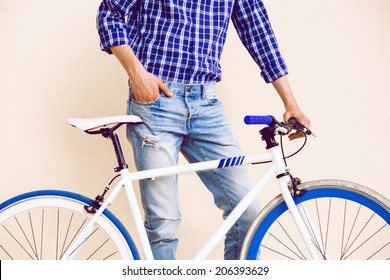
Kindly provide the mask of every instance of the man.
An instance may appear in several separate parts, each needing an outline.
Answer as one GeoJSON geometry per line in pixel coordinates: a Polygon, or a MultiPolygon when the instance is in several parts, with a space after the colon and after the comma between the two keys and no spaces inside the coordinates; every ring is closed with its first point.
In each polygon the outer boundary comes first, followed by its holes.
{"type": "MultiPolygon", "coordinates": [[[[281,56],[263,3],[259,0],[210,0],[206,1],[174,0],[104,0],[100,6],[97,19],[97,25],[103,50],[116,56],[128,74],[130,91],[128,113],[141,116],[143,124],[128,127],[128,137],[133,146],[137,168],[141,170],[176,165],[180,151],[191,162],[217,159],[241,155],[240,150],[233,135],[228,118],[216,96],[215,85],[221,78],[221,68],[219,63],[226,36],[228,25],[231,18],[241,40],[261,69],[261,74],[266,82],[272,83],[282,100],[286,109],[284,120],[293,116],[309,127],[309,120],[301,111],[292,93],[286,76],[287,69],[281,56]]],[[[144,180],[140,182],[141,196],[145,214],[145,225],[155,259],[174,259],[177,246],[177,239],[174,234],[180,222],[180,214],[177,199],[177,176],[168,176],[154,180],[144,180]]],[[[245,167],[237,166],[197,174],[213,194],[215,203],[223,212],[224,218],[228,215],[252,185],[245,167]]],[[[259,205],[254,202],[227,234],[225,241],[225,259],[237,259],[247,230],[259,210],[259,205]]]]}

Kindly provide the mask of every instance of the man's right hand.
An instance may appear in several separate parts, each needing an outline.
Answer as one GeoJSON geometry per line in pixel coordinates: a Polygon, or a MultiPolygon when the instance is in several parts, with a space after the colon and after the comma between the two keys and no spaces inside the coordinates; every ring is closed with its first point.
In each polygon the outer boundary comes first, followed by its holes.
{"type": "Polygon", "coordinates": [[[169,89],[163,82],[161,79],[150,73],[146,71],[144,67],[140,63],[139,66],[133,71],[129,78],[130,78],[133,93],[135,98],[138,102],[145,103],[150,103],[158,99],[161,91],[165,94],[165,96],[169,97],[173,96],[172,92],[169,89]]]}
{"type": "Polygon", "coordinates": [[[150,73],[146,70],[137,58],[129,45],[120,45],[111,47],[111,50],[116,57],[120,62],[126,71],[130,80],[132,87],[133,93],[136,100],[142,103],[149,103],[154,101],[158,99],[161,91],[168,97],[174,96],[173,94],[161,79],[150,73]]]}

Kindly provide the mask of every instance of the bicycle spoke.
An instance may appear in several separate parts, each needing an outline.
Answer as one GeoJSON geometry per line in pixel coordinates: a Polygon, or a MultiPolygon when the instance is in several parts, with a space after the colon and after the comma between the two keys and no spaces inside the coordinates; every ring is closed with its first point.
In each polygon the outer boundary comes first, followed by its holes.
{"type": "MultiPolygon", "coordinates": [[[[281,245],[293,254],[298,258],[302,260],[305,259],[306,259],[304,255],[292,238],[291,236],[279,221],[277,221],[278,224],[281,229],[282,229],[284,233],[295,248],[300,254],[300,255],[296,252],[294,252],[294,249],[287,245],[287,243],[283,241],[279,238],[270,232],[269,233],[270,236],[274,239],[281,245]]],[[[277,249],[270,249],[269,247],[265,247],[267,248],[274,252],[275,252],[281,255],[285,255],[282,253],[275,250],[277,249]]],[[[292,257],[288,257],[288,258],[293,259],[292,257]]]]}
{"type": "Polygon", "coordinates": [[[271,251],[280,255],[289,259],[293,260],[295,259],[282,253],[271,248],[264,245],[262,245],[260,246],[271,251]]]}
{"type": "Polygon", "coordinates": [[[317,199],[315,200],[318,213],[317,214],[318,220],[321,236],[321,243],[315,238],[314,229],[312,229],[313,233],[313,237],[317,241],[312,243],[316,243],[315,245],[320,253],[324,260],[328,259],[328,257],[326,253],[327,251],[328,240],[329,234],[330,223],[332,204],[332,198],[329,198],[328,205],[328,209],[326,213],[327,213],[326,222],[325,237],[324,237],[322,228],[321,224],[320,211],[318,208],[318,204],[317,199]]]}
{"type": "Polygon", "coordinates": [[[61,251],[60,255],[62,256],[63,255],[65,246],[68,236],[71,225],[73,219],[74,213],[72,213],[70,217],[70,218],[67,229],[65,237],[63,242],[61,251]]]}
{"type": "Polygon", "coordinates": [[[14,259],[2,245],[0,245],[0,248],[8,255],[11,260],[15,260],[14,259]]]}
{"type": "Polygon", "coordinates": [[[76,237],[83,227],[87,220],[87,219],[86,217],[80,226],[77,231],[73,236],[72,240],[69,243],[67,247],[64,251],[62,255],[59,257],[62,258],[64,254],[69,248],[71,244],[72,244],[76,237]]]}
{"type": "Polygon", "coordinates": [[[57,231],[56,246],[56,260],[58,260],[58,250],[59,234],[59,208],[57,211],[57,231]]]}
{"type": "Polygon", "coordinates": [[[98,229],[97,227],[86,239],[85,237],[85,241],[84,239],[73,252],[72,251],[70,255],[74,254],[91,236],[93,236],[98,229]]]}
{"type": "Polygon", "coordinates": [[[26,249],[15,237],[3,224],[3,227],[7,232],[18,244],[28,255],[32,260],[35,258],[32,256],[31,255],[26,249]]]}
{"type": "MultiPolygon", "coordinates": [[[[355,216],[355,218],[353,224],[349,233],[349,235],[343,251],[342,250],[341,260],[343,257],[347,252],[352,245],[352,244],[348,246],[349,243],[353,232],[356,224],[356,222],[360,213],[361,209],[361,205],[359,205],[359,207],[355,216]]],[[[346,203],[347,204],[347,200],[346,203]]],[[[346,206],[347,209],[347,205],[346,206]]],[[[352,242],[353,244],[353,241],[352,242]]]]}
{"type": "Polygon", "coordinates": [[[342,233],[342,239],[340,255],[340,260],[341,258],[341,257],[344,253],[343,254],[344,250],[344,242],[346,222],[346,213],[347,213],[346,209],[347,201],[345,200],[344,204],[343,221],[343,225],[341,235],[342,233]]]}
{"type": "MultiPolygon", "coordinates": [[[[347,255],[347,253],[354,244],[364,230],[370,222],[374,216],[375,214],[374,212],[371,216],[359,232],[346,250],[343,256],[342,255],[342,259],[346,253],[347,255]]],[[[360,209],[359,210],[360,212],[360,209]]]]}
{"type": "MultiPolygon", "coordinates": [[[[298,251],[301,255],[302,256],[297,256],[299,255],[291,250],[293,249],[288,248],[289,250],[295,254],[298,258],[302,259],[306,259],[304,255],[297,245],[294,241],[292,237],[288,233],[286,230],[278,220],[278,224],[282,229],[286,235],[293,244],[298,251]]],[[[283,244],[286,248],[287,248],[287,246],[283,244]]]]}
{"type": "Polygon", "coordinates": [[[327,252],[328,239],[329,235],[330,222],[331,212],[332,198],[329,199],[328,210],[328,214],[327,225],[325,241],[324,254],[325,256],[325,252],[327,252]]]}
{"type": "MultiPolygon", "coordinates": [[[[383,246],[379,249],[373,254],[369,257],[368,256],[367,260],[371,260],[370,259],[381,251],[390,244],[390,242],[389,242],[383,246]]],[[[389,260],[388,258],[387,260],[389,260]]]]}
{"type": "Polygon", "coordinates": [[[31,243],[25,231],[22,227],[18,219],[15,216],[15,219],[19,227],[25,238],[25,239],[30,247],[33,253],[38,260],[38,258],[37,253],[35,252],[31,243]]]}
{"type": "Polygon", "coordinates": [[[38,253],[37,249],[35,236],[33,226],[31,215],[31,214],[32,213],[28,212],[30,224],[31,231],[34,245],[35,250],[32,251],[34,251],[37,258],[38,260],[38,253]]]}
{"type": "MultiPolygon", "coordinates": [[[[323,239],[324,241],[323,236],[322,225],[319,211],[318,206],[318,200],[316,199],[315,201],[317,217],[318,221],[319,228],[321,240],[321,243],[318,242],[320,241],[315,241],[319,243],[318,244],[319,249],[321,248],[320,244],[324,244],[323,239]]],[[[321,250],[320,251],[321,253],[321,250]]]]}
{"type": "Polygon", "coordinates": [[[103,259],[103,260],[107,260],[108,259],[114,255],[115,255],[119,252],[117,251],[115,251],[115,252],[111,254],[104,258],[103,259]]]}
{"type": "Polygon", "coordinates": [[[364,241],[362,242],[361,243],[359,246],[348,255],[344,258],[346,259],[361,247],[369,241],[373,237],[388,225],[386,224],[384,225],[373,234],[364,241]]]}
{"type": "Polygon", "coordinates": [[[45,211],[46,210],[42,209],[42,215],[41,230],[41,249],[40,260],[42,260],[43,254],[44,234],[44,215],[45,217],[44,213],[45,211]]]}
{"type": "Polygon", "coordinates": [[[110,240],[108,239],[100,245],[87,259],[88,260],[97,252],[110,240]]]}

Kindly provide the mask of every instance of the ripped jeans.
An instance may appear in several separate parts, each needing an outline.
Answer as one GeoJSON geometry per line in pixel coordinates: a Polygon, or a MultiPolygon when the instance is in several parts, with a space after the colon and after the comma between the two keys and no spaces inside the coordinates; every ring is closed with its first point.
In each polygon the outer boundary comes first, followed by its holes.
{"type": "MultiPolygon", "coordinates": [[[[128,103],[128,114],[138,115],[143,119],[143,123],[128,126],[127,131],[128,138],[133,147],[135,160],[138,170],[166,167],[178,164],[178,157],[180,151],[190,163],[209,160],[213,160],[241,155],[241,152],[232,133],[231,125],[225,113],[222,105],[216,96],[216,87],[215,83],[203,85],[189,85],[167,82],[166,84],[173,93],[174,97],[167,97],[162,93],[156,101],[149,103],[141,103],[136,101],[130,87],[130,97],[128,103]]],[[[175,232],[181,220],[178,201],[177,185],[177,176],[166,176],[151,180],[140,180],[140,188],[145,217],[145,225],[155,259],[175,259],[178,241],[175,232]]],[[[223,218],[227,217],[252,185],[247,169],[243,165],[197,173],[199,177],[212,194],[216,205],[223,211],[223,218]]],[[[228,232],[225,239],[224,259],[238,259],[246,232],[260,209],[260,205],[256,202],[247,210],[228,232]]]]}

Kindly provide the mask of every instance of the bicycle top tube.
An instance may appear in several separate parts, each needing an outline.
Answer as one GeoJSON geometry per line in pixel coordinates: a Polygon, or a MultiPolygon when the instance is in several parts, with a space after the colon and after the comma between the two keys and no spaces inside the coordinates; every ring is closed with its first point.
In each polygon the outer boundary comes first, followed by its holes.
{"type": "Polygon", "coordinates": [[[203,171],[213,169],[224,168],[241,165],[246,165],[253,164],[270,161],[272,160],[272,155],[269,153],[264,153],[262,154],[233,157],[195,163],[186,164],[168,167],[147,170],[130,173],[131,180],[135,180],[152,179],[159,177],[177,174],[182,174],[191,173],[199,171],[203,171]]]}

